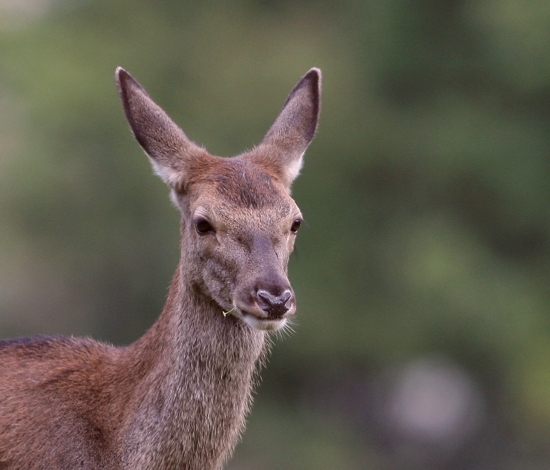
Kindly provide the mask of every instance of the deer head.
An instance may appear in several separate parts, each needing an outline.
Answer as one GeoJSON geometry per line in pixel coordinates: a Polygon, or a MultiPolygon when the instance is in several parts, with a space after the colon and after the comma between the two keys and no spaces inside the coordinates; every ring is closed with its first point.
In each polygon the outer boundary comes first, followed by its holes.
{"type": "Polygon", "coordinates": [[[172,200],[181,213],[182,249],[182,274],[186,285],[193,286],[193,294],[207,297],[218,304],[220,315],[229,313],[257,330],[276,330],[284,326],[287,320],[296,310],[295,296],[287,276],[287,266],[302,219],[300,211],[290,195],[290,187],[300,170],[304,153],[315,134],[319,114],[321,77],[319,69],[311,69],[294,87],[274,123],[258,146],[240,155],[230,158],[214,157],[203,148],[193,143],[156,103],[130,74],[119,68],[115,74],[125,113],[134,135],[150,159],[154,170],[170,188],[172,200]]]}

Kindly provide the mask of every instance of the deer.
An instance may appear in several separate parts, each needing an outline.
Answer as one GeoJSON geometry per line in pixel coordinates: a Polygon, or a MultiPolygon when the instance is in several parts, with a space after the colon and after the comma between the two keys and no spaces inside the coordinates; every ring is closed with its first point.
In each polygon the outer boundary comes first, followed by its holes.
{"type": "Polygon", "coordinates": [[[276,119],[258,146],[233,157],[217,157],[192,141],[128,72],[119,67],[114,76],[129,128],[151,162],[154,172],[169,186],[171,200],[181,214],[180,259],[170,285],[165,305],[158,319],[139,339],[127,346],[116,346],[88,338],[45,336],[0,340],[0,469],[128,469],[167,469],[216,470],[224,467],[244,431],[246,417],[252,405],[252,394],[272,344],[271,332],[284,330],[296,312],[296,297],[288,278],[288,262],[303,218],[289,191],[300,170],[305,152],[316,132],[320,110],[321,72],[316,67],[308,71],[291,91],[276,119]]]}

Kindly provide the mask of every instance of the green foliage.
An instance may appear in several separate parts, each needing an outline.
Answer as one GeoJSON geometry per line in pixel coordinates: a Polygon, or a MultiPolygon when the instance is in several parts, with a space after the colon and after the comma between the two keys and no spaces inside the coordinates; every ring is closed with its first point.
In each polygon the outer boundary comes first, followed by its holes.
{"type": "Polygon", "coordinates": [[[261,140],[295,81],[313,65],[324,70],[323,105],[319,134],[306,155],[306,165],[293,191],[308,223],[300,235],[290,274],[299,300],[298,333],[277,345],[258,394],[248,433],[229,468],[424,468],[546,468],[550,458],[550,296],[548,286],[550,267],[550,9],[547,2],[510,0],[289,2],[272,0],[202,1],[28,1],[28,10],[14,2],[0,2],[0,221],[0,333],[4,336],[41,333],[86,334],[123,344],[140,336],[159,314],[178,252],[178,221],[162,183],[153,178],[147,162],[126,128],[112,77],[117,64],[129,70],[195,141],[222,155],[233,155],[261,140]],[[484,411],[469,436],[440,452],[406,439],[377,413],[384,408],[384,391],[410,361],[441,355],[466,372],[478,389],[484,411]]]}

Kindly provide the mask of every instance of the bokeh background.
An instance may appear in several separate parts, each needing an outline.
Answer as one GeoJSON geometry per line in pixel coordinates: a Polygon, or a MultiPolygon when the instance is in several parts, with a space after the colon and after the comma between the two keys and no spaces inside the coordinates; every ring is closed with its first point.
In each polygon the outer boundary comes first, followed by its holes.
{"type": "Polygon", "coordinates": [[[550,0],[233,0],[178,1],[174,0],[0,0],[0,333],[2,337],[47,333],[86,335],[123,345],[139,337],[159,314],[178,255],[178,215],[169,202],[164,184],[151,175],[149,164],[126,127],[112,76],[118,64],[128,69],[196,142],[206,145],[213,154],[232,156],[260,141],[293,85],[313,65],[324,70],[323,108],[318,136],[307,153],[305,167],[293,191],[309,225],[301,231],[290,271],[299,302],[297,333],[278,341],[258,392],[245,436],[228,468],[232,470],[374,469],[378,470],[549,469],[550,457],[550,0]]]}

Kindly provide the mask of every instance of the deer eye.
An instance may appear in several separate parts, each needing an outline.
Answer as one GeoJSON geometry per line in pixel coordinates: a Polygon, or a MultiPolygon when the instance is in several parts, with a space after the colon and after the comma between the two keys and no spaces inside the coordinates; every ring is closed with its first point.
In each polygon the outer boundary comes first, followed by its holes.
{"type": "Polygon", "coordinates": [[[196,232],[200,235],[206,235],[210,233],[214,233],[215,231],[213,227],[209,221],[201,217],[199,217],[194,220],[194,223],[196,232]]]}
{"type": "Polygon", "coordinates": [[[292,234],[296,234],[298,231],[302,223],[302,219],[297,218],[297,219],[294,220],[291,226],[290,230],[292,234]]]}

